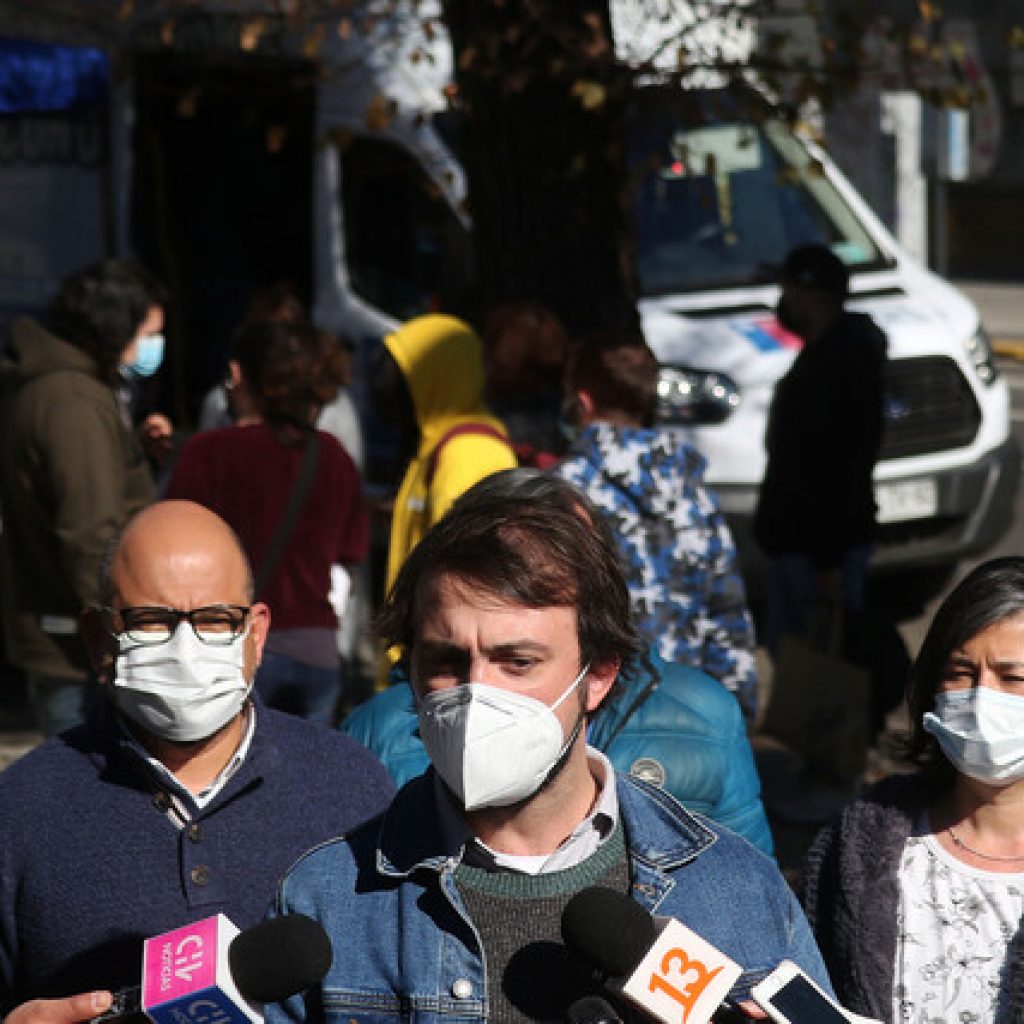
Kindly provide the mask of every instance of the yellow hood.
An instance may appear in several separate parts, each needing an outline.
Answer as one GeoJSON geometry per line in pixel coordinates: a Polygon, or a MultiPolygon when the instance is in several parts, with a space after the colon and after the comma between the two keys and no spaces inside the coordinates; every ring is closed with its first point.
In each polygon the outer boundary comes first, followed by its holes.
{"type": "Polygon", "coordinates": [[[449,315],[431,314],[413,319],[385,338],[384,343],[402,371],[409,387],[418,424],[422,433],[433,433],[430,428],[440,421],[469,414],[488,412],[483,400],[484,376],[482,343],[474,331],[460,319],[449,315]]]}

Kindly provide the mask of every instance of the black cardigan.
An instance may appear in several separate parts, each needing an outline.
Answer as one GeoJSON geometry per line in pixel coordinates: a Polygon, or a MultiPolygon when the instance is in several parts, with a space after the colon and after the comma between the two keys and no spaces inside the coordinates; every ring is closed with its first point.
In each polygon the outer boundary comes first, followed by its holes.
{"type": "MultiPolygon", "coordinates": [[[[897,931],[898,871],[903,848],[916,820],[934,795],[923,775],[896,775],[883,781],[846,807],[838,819],[818,834],[805,859],[801,898],[841,1004],[857,1013],[891,1024],[897,931]]],[[[1007,1007],[1000,1007],[1001,1019],[1024,1024],[1024,929],[1019,929],[1007,948],[1006,967],[1009,977],[1007,1007]]]]}

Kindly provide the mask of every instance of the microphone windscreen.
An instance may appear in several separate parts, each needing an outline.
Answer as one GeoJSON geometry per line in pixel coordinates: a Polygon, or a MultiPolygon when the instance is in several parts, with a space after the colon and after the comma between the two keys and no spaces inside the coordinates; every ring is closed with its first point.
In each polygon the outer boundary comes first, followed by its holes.
{"type": "Polygon", "coordinates": [[[621,1018],[606,999],[596,995],[589,995],[578,999],[569,1006],[566,1014],[567,1024],[622,1024],[621,1018]]]}
{"type": "Polygon", "coordinates": [[[602,985],[595,979],[593,967],[584,963],[561,943],[548,940],[537,940],[518,949],[510,958],[501,978],[502,991],[510,1004],[525,1018],[539,1022],[564,1021],[569,1004],[583,996],[599,992],[602,985]]]}
{"type": "Polygon", "coordinates": [[[608,974],[622,976],[630,974],[654,943],[657,935],[653,917],[626,894],[605,887],[589,887],[574,895],[564,909],[561,922],[563,940],[569,948],[608,974]]]}
{"type": "Polygon", "coordinates": [[[294,913],[264,921],[238,934],[228,948],[228,960],[232,977],[241,995],[249,1001],[261,1004],[278,1002],[319,982],[332,964],[333,953],[330,941],[320,924],[305,915],[294,913]]]}

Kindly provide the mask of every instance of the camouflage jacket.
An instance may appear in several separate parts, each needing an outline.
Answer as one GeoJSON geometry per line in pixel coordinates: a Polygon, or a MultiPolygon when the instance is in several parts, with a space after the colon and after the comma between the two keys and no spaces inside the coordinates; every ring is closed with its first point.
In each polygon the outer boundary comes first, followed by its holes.
{"type": "Polygon", "coordinates": [[[732,537],[714,494],[702,483],[705,461],[695,450],[665,431],[596,423],[582,429],[567,456],[554,472],[580,488],[609,519],[619,549],[633,609],[641,633],[663,659],[699,668],[733,690],[748,720],[755,716],[757,698],[754,631],[732,537]]]}

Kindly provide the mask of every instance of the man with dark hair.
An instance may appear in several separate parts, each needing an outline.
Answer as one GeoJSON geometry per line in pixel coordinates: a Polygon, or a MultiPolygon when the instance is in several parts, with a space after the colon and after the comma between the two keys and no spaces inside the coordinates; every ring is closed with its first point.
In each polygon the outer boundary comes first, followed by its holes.
{"type": "Polygon", "coordinates": [[[580,428],[568,454],[555,471],[586,494],[612,526],[638,629],[662,658],[700,669],[733,691],[748,722],[757,714],[757,688],[753,626],[730,532],[714,494],[702,483],[706,462],[700,454],[671,431],[653,426],[657,401],[658,362],[649,348],[639,339],[593,338],[573,351],[566,370],[565,388],[568,413],[580,428]]]}
{"type": "MultiPolygon", "coordinates": [[[[617,771],[634,775],[663,789],[685,806],[738,833],[767,854],[773,852],[772,837],[759,796],[760,783],[738,701],[717,682],[698,669],[663,660],[649,644],[644,657],[636,659],[628,672],[621,671],[613,691],[587,719],[587,742],[605,754],[617,771]]],[[[339,727],[378,756],[399,786],[429,768],[429,758],[420,738],[414,697],[407,679],[393,671],[389,687],[355,709],[339,727]]],[[[542,515],[546,508],[575,511],[597,532],[606,551],[616,560],[616,544],[608,521],[579,490],[569,482],[539,469],[525,467],[493,473],[457,499],[456,508],[486,513],[489,508],[503,514],[509,503],[532,506],[542,515]]]]}
{"type": "Polygon", "coordinates": [[[767,462],[754,521],[754,536],[771,559],[769,582],[766,641],[774,652],[783,633],[806,634],[813,613],[822,600],[840,600],[849,610],[860,611],[876,522],[872,474],[882,443],[886,337],[867,314],[845,311],[849,273],[841,260],[824,246],[810,245],[792,249],[780,268],[779,324],[804,340],[804,346],[785,375],[776,383],[765,439],[767,462]]]}
{"type": "Polygon", "coordinates": [[[134,363],[138,356],[139,340],[161,333],[163,326],[163,291],[154,278],[135,261],[112,259],[88,268],[70,277],[61,287],[49,308],[48,325],[50,332],[91,357],[100,380],[110,384],[116,383],[119,367],[134,363]],[[138,333],[144,325],[146,329],[143,334],[138,333]]]}
{"type": "Polygon", "coordinates": [[[24,671],[40,728],[49,735],[79,723],[85,715],[88,671],[77,628],[78,613],[95,597],[100,555],[111,536],[129,514],[154,498],[153,482],[142,451],[114,390],[120,367],[152,365],[153,353],[162,348],[163,312],[161,290],[143,269],[130,261],[110,260],[80,272],[65,282],[52,304],[46,328],[30,318],[15,322],[8,351],[0,357],[0,498],[3,504],[3,607],[8,655],[24,671]]]}
{"type": "Polygon", "coordinates": [[[356,1023],[391,1018],[489,1020],[563,1019],[572,995],[556,949],[562,912],[573,894],[593,885],[628,894],[646,909],[677,917],[745,968],[731,995],[747,1001],[750,987],[787,957],[797,962],[827,988],[828,981],[804,917],[772,860],[735,835],[687,812],[667,794],[637,779],[617,774],[608,760],[585,742],[585,721],[633,664],[643,645],[630,621],[629,596],[613,553],[577,509],[510,500],[454,505],[406,558],[380,617],[383,639],[404,650],[431,769],[405,785],[381,819],[307,854],[285,877],[274,913],[303,912],[320,920],[341,954],[312,993],[266,1009],[268,1022],[323,1020],[325,1014],[356,1023]],[[547,992],[553,1005],[538,1007],[539,994],[547,992]],[[538,969],[522,970],[524,958],[538,969]]]}

